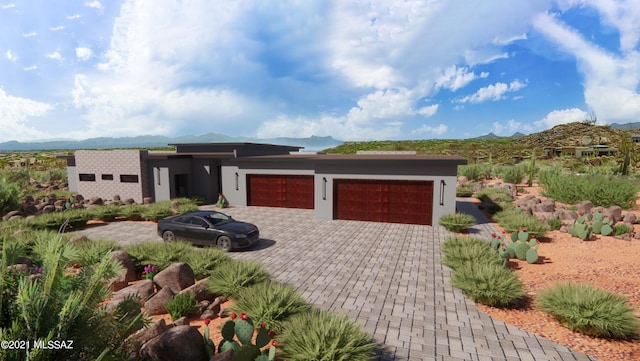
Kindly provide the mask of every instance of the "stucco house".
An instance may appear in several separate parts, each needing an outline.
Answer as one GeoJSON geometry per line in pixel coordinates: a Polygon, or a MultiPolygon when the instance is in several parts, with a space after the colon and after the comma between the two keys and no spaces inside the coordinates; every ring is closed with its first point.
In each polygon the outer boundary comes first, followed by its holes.
{"type": "Polygon", "coordinates": [[[86,197],[112,198],[115,194],[141,202],[146,196],[158,201],[184,196],[201,196],[209,203],[215,203],[219,193],[224,194],[231,206],[262,206],[313,209],[317,219],[342,219],[434,225],[443,214],[455,213],[455,199],[457,166],[467,163],[466,159],[456,156],[428,156],[402,153],[385,153],[348,155],[301,152],[299,147],[254,143],[184,143],[171,145],[177,149],[172,152],[158,152],[143,150],[80,150],[67,158],[69,189],[86,197]]]}

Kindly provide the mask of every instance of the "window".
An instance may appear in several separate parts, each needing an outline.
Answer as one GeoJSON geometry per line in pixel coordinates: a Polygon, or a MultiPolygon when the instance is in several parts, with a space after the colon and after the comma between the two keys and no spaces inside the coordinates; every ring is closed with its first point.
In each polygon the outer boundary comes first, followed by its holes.
{"type": "Polygon", "coordinates": [[[80,173],[79,176],[79,180],[82,181],[95,181],[96,179],[95,174],[88,174],[80,173]]]}
{"type": "Polygon", "coordinates": [[[113,174],[102,174],[101,177],[102,180],[112,180],[114,179],[113,174]]]}
{"type": "Polygon", "coordinates": [[[124,183],[138,183],[138,175],[120,175],[120,181],[124,183]]]}

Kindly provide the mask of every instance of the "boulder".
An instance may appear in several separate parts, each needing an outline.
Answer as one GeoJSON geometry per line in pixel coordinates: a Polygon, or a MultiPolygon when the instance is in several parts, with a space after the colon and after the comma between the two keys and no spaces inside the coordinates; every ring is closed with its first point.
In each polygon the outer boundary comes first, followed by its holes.
{"type": "Polygon", "coordinates": [[[128,198],[124,200],[124,204],[128,205],[135,204],[135,200],[131,198],[128,198]]]}
{"type": "Polygon", "coordinates": [[[469,183],[469,179],[465,176],[459,176],[457,179],[457,185],[459,186],[464,185],[468,183],[469,183]]]}
{"type": "Polygon", "coordinates": [[[46,204],[42,209],[42,213],[51,213],[55,212],[56,208],[54,205],[52,205],[46,204]]]}
{"type": "Polygon", "coordinates": [[[153,281],[149,280],[144,280],[124,288],[119,291],[114,293],[112,297],[112,302],[121,300],[125,298],[129,295],[137,294],[139,298],[143,301],[145,301],[154,294],[154,286],[153,281]]]}
{"type": "Polygon", "coordinates": [[[86,242],[89,240],[86,236],[82,235],[75,235],[70,238],[69,243],[70,243],[75,245],[81,243],[86,242]]]}
{"type": "Polygon", "coordinates": [[[113,196],[113,201],[121,201],[121,199],[120,195],[117,194],[113,196]]]}
{"type": "Polygon", "coordinates": [[[552,219],[556,218],[553,212],[534,212],[533,215],[542,221],[549,221],[547,220],[552,219]]]}
{"type": "Polygon", "coordinates": [[[92,197],[90,200],[89,204],[92,205],[102,205],[104,202],[102,198],[98,197],[92,197]]]}
{"type": "MultiPolygon", "coordinates": [[[[632,225],[637,223],[638,221],[638,219],[635,213],[629,212],[628,212],[624,214],[623,218],[623,222],[626,223],[630,224],[632,225]]],[[[631,227],[632,229],[634,228],[632,227],[631,227]]]]}
{"type": "Polygon", "coordinates": [[[608,213],[613,222],[618,222],[622,220],[622,208],[619,206],[612,206],[607,209],[605,213],[608,213]]]}
{"type": "Polygon", "coordinates": [[[17,216],[21,217],[22,215],[20,211],[11,211],[9,212],[3,216],[3,220],[7,220],[12,219],[12,218],[17,216]]]}
{"type": "Polygon", "coordinates": [[[175,294],[170,287],[164,287],[158,292],[147,300],[144,305],[145,313],[151,316],[160,314],[167,313],[165,305],[175,294]]]}
{"type": "Polygon", "coordinates": [[[131,346],[129,346],[129,350],[133,352],[137,352],[143,345],[152,339],[157,337],[174,326],[173,324],[167,325],[164,319],[160,319],[147,327],[139,330],[127,338],[127,344],[131,346]]]}
{"type": "Polygon", "coordinates": [[[174,327],[170,329],[148,342],[141,348],[140,353],[143,360],[164,361],[186,360],[195,361],[209,361],[203,338],[199,331],[194,327],[186,325],[174,327]]]}
{"type": "Polygon", "coordinates": [[[124,271],[119,275],[110,280],[109,285],[112,291],[118,291],[128,286],[129,282],[136,280],[137,276],[134,262],[126,251],[118,250],[111,252],[110,260],[117,260],[124,267],[124,271]]]}
{"type": "Polygon", "coordinates": [[[171,289],[177,292],[195,284],[195,280],[193,271],[187,263],[181,262],[183,263],[176,263],[172,264],[154,276],[154,281],[158,288],[171,287],[171,289]]]}
{"type": "Polygon", "coordinates": [[[578,203],[576,206],[578,210],[579,211],[584,212],[584,214],[590,213],[591,209],[592,209],[593,205],[591,201],[585,201],[578,203]]]}
{"type": "Polygon", "coordinates": [[[143,200],[143,204],[148,205],[148,204],[152,204],[153,202],[153,198],[151,197],[144,197],[143,200]]]}
{"type": "Polygon", "coordinates": [[[204,279],[200,280],[196,283],[180,291],[179,293],[189,293],[193,295],[197,301],[201,301],[205,300],[210,301],[214,299],[217,296],[208,290],[207,285],[208,278],[204,279]]]}

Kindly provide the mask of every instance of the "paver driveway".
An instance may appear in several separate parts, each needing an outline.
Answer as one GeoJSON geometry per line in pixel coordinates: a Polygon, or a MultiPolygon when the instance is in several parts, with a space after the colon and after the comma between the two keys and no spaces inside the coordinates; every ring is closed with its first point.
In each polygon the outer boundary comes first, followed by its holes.
{"type": "MultiPolygon", "coordinates": [[[[336,220],[328,221],[314,219],[312,210],[253,207],[224,209],[236,219],[253,223],[259,227],[263,241],[255,250],[230,253],[234,258],[259,260],[277,279],[294,285],[308,301],[318,307],[344,313],[361,325],[385,347],[380,360],[594,360],[586,356],[491,318],[482,312],[458,290],[449,285],[449,269],[441,265],[439,243],[450,235],[444,228],[439,227],[336,220]]],[[[490,232],[487,224],[481,224],[473,231],[481,235],[490,232]]],[[[109,238],[107,228],[101,228],[101,238],[109,238]]],[[[150,225],[141,225],[142,232],[150,232],[150,225]]],[[[458,209],[466,208],[463,201],[458,209]]],[[[120,240],[131,240],[126,236],[120,240]]]]}

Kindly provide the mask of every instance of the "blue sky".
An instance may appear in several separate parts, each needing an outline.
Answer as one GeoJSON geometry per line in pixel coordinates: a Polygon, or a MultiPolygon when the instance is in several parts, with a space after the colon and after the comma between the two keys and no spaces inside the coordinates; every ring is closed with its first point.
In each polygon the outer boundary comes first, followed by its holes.
{"type": "Polygon", "coordinates": [[[168,135],[198,135],[213,132],[236,136],[279,137],[331,136],[343,140],[470,138],[493,132],[499,135],[536,132],[563,123],[597,117],[599,123],[623,123],[640,121],[640,51],[640,2],[636,0],[373,0],[369,1],[287,0],[270,1],[232,0],[148,1],[0,0],[0,140],[82,139],[104,136],[168,135]]]}

